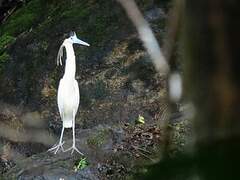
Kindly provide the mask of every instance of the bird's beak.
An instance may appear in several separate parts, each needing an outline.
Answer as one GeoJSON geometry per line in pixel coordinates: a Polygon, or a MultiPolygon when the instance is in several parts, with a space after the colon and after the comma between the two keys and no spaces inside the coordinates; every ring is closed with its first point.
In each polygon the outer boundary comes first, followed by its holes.
{"type": "Polygon", "coordinates": [[[77,38],[74,40],[74,44],[75,43],[86,46],[91,46],[89,44],[77,38]]]}

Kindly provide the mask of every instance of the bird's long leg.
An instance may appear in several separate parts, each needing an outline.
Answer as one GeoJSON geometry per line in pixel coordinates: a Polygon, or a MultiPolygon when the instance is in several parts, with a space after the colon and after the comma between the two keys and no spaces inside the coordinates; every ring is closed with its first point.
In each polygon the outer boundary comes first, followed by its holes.
{"type": "Polygon", "coordinates": [[[76,143],[75,134],[75,119],[74,117],[73,128],[73,145],[72,149],[73,147],[71,154],[74,152],[75,149],[79,154],[83,155],[83,153],[82,153],[77,149],[75,145],[76,144],[75,141],[76,143]]]}
{"type": "Polygon", "coordinates": [[[75,133],[75,116],[72,117],[74,117],[73,120],[72,130],[73,132],[73,143],[72,147],[64,151],[65,152],[70,151],[68,150],[72,150],[71,153],[72,155],[74,151],[76,151],[80,154],[83,155],[83,153],[82,153],[76,148],[75,133]]]}
{"type": "Polygon", "coordinates": [[[55,155],[58,151],[60,147],[61,149],[64,153],[64,149],[63,146],[64,142],[62,142],[64,131],[64,127],[62,127],[61,135],[60,138],[59,143],[54,145],[53,147],[48,150],[49,151],[53,151],[55,155]]]}

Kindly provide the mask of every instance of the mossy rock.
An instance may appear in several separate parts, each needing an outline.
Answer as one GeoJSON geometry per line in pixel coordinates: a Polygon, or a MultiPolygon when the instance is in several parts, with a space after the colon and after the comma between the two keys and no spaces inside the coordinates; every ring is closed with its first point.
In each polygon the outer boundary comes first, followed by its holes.
{"type": "Polygon", "coordinates": [[[149,85],[154,78],[154,76],[157,72],[149,57],[147,56],[143,56],[141,57],[130,65],[124,69],[123,68],[123,73],[127,74],[131,74],[130,75],[129,81],[137,80],[138,79],[144,82],[145,86],[149,86],[149,85]]]}
{"type": "Polygon", "coordinates": [[[10,59],[10,55],[8,53],[4,52],[4,53],[0,55],[0,66],[2,67],[3,64],[9,59],[10,59]]]}
{"type": "Polygon", "coordinates": [[[111,135],[110,131],[107,129],[99,129],[93,136],[89,137],[87,141],[88,145],[89,145],[95,148],[99,148],[104,145],[104,144],[108,142],[109,138],[109,135],[111,135]]]}
{"type": "Polygon", "coordinates": [[[22,32],[23,32],[29,29],[37,24],[40,18],[42,18],[43,13],[44,13],[43,9],[45,4],[43,0],[32,0],[23,7],[16,11],[9,19],[1,28],[1,35],[3,32],[7,32],[12,35],[15,36],[22,32]]]}
{"type": "Polygon", "coordinates": [[[93,101],[99,100],[103,100],[105,98],[109,95],[110,91],[108,88],[106,83],[102,80],[96,80],[95,82],[87,84],[86,86],[86,84],[82,87],[80,88],[81,92],[81,105],[84,107],[89,107],[93,101]]]}
{"type": "Polygon", "coordinates": [[[0,53],[1,53],[10,45],[15,42],[15,38],[13,36],[9,35],[6,33],[4,35],[0,36],[0,53]]]}

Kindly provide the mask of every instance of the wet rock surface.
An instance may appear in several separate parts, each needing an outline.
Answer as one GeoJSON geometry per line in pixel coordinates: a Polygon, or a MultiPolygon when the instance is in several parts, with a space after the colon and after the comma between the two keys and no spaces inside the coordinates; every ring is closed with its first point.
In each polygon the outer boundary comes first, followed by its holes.
{"type": "MultiPolygon", "coordinates": [[[[131,127],[127,124],[122,127],[98,126],[92,129],[78,130],[76,135],[77,139],[76,144],[80,151],[84,153],[84,156],[89,164],[82,169],[76,169],[76,165],[82,157],[82,156],[75,152],[71,156],[71,152],[60,152],[55,155],[55,154],[48,152],[44,152],[34,155],[19,162],[9,171],[4,176],[5,179],[22,179],[20,180],[36,179],[89,179],[93,180],[98,179],[120,179],[127,176],[129,172],[132,172],[132,169],[135,164],[133,159],[138,160],[142,158],[150,157],[153,152],[149,152],[149,147],[153,150],[153,145],[156,148],[159,143],[160,137],[160,131],[153,127],[143,127],[139,126],[135,127],[131,127]],[[148,153],[143,156],[144,153],[148,153]]],[[[63,146],[67,147],[71,145],[72,141],[68,139],[70,134],[67,134],[66,144],[63,146]]]]}

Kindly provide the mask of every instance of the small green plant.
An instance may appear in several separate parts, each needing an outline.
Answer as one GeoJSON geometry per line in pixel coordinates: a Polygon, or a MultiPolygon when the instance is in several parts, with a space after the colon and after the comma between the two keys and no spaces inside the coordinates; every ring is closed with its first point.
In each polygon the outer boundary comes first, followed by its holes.
{"type": "Polygon", "coordinates": [[[82,158],[81,158],[76,166],[74,167],[75,171],[84,169],[85,168],[88,166],[88,161],[87,163],[86,157],[82,158]]]}

